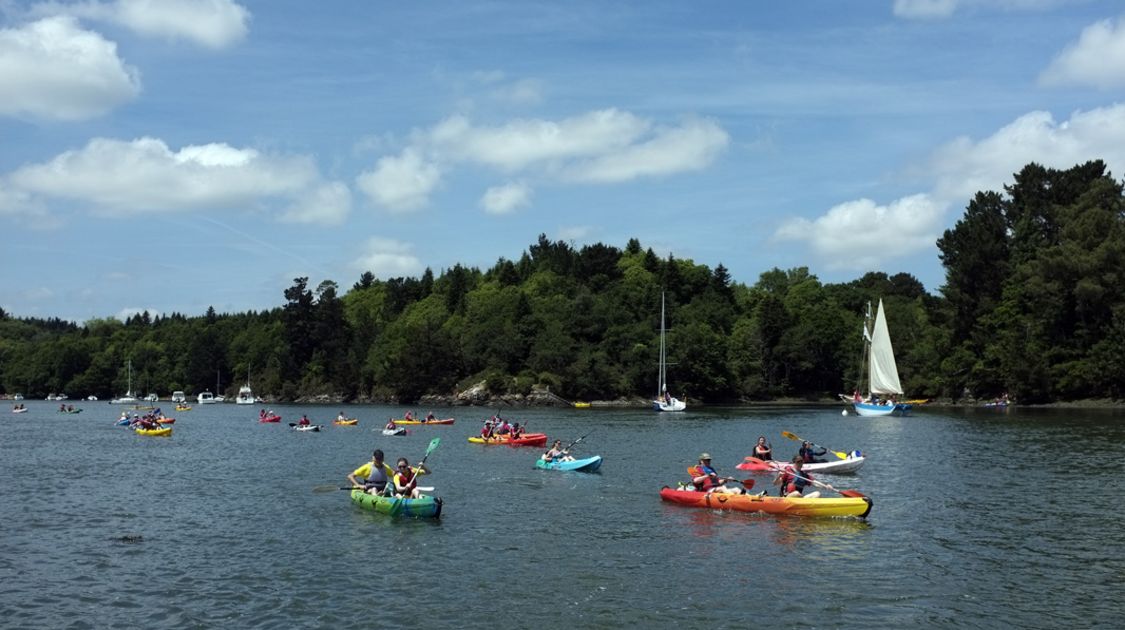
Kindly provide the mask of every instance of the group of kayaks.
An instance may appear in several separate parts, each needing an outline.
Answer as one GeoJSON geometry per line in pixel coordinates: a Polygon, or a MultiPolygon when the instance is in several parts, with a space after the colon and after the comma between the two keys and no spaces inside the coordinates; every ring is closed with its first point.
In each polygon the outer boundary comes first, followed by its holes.
{"type": "Polygon", "coordinates": [[[173,429],[170,425],[175,423],[175,418],[162,417],[164,416],[150,418],[148,423],[142,423],[140,418],[135,416],[131,418],[123,414],[121,418],[116,421],[114,425],[130,427],[137,435],[156,437],[166,437],[171,436],[173,429]]]}

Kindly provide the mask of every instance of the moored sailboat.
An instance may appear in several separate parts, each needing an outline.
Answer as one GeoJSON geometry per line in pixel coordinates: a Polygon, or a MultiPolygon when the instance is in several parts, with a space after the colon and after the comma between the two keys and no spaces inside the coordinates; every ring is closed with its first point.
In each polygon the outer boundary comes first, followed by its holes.
{"type": "Polygon", "coordinates": [[[864,360],[867,370],[867,382],[869,394],[867,398],[860,398],[860,387],[852,397],[841,395],[842,399],[853,405],[856,413],[862,416],[885,416],[895,414],[906,415],[913,405],[896,402],[895,398],[902,395],[903,391],[898,373],[882,301],[880,299],[873,323],[869,302],[864,324],[864,360]]]}
{"type": "Polygon", "coordinates": [[[667,362],[665,336],[665,297],[662,292],[660,341],[658,386],[656,396],[652,402],[655,410],[660,411],[685,411],[686,403],[670,395],[667,388],[666,371],[667,362]]]}

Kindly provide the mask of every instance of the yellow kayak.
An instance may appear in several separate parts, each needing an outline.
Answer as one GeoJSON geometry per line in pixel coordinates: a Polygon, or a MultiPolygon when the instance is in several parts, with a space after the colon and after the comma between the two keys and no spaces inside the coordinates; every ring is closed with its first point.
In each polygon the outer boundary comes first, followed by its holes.
{"type": "Polygon", "coordinates": [[[333,421],[333,424],[337,425],[346,426],[356,426],[358,423],[358,419],[352,418],[353,419],[341,420],[338,419],[333,421]]]}
{"type": "Polygon", "coordinates": [[[135,432],[140,435],[153,436],[170,436],[172,432],[172,427],[165,427],[157,429],[140,429],[142,428],[135,429],[135,432]]]}

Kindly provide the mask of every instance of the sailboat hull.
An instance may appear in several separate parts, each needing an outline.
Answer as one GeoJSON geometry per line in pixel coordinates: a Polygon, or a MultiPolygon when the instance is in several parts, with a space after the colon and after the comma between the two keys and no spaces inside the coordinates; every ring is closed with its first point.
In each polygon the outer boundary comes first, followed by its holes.
{"type": "Polygon", "coordinates": [[[686,403],[677,399],[672,398],[670,403],[658,400],[652,401],[654,410],[658,411],[671,412],[684,411],[686,408],[686,403]]]}
{"type": "Polygon", "coordinates": [[[871,417],[897,415],[907,415],[913,405],[903,404],[886,404],[888,405],[865,403],[853,403],[857,415],[871,417]]]}

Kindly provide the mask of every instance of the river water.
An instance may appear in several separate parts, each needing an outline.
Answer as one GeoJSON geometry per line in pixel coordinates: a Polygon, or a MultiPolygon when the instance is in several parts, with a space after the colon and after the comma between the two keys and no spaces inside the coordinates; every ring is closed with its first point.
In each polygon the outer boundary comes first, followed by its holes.
{"type": "Polygon", "coordinates": [[[210,405],[179,413],[172,438],[142,437],[114,424],[119,407],[85,401],[83,414],[61,415],[53,403],[31,402],[25,415],[0,411],[0,524],[0,627],[63,628],[259,627],[590,628],[647,627],[940,627],[995,628],[1120,627],[1125,617],[1125,523],[1119,510],[1125,494],[1125,415],[1113,410],[919,409],[909,418],[842,417],[839,407],[700,408],[665,416],[645,410],[510,409],[504,414],[565,441],[593,430],[575,453],[605,457],[600,475],[534,470],[538,449],[472,445],[465,440],[495,408],[434,409],[438,417],[456,416],[456,425],[413,427],[409,436],[389,438],[378,433],[386,419],[405,408],[350,405],[359,427],[330,426],[338,407],[281,405],[282,425],[257,424],[257,407],[210,405]],[[856,476],[820,477],[839,488],[855,488],[875,500],[869,519],[802,519],[713,512],[662,503],[660,486],[682,480],[701,451],[710,452],[719,471],[752,478],[734,469],[761,434],[771,441],[777,456],[791,456],[799,445],[780,436],[785,430],[840,451],[861,450],[870,458],[856,476]],[[427,461],[435,473],[426,480],[446,502],[441,521],[397,520],[357,509],[343,491],[325,491],[370,458],[373,447],[417,462],[434,436],[442,441],[427,461]],[[294,433],[286,424],[304,413],[327,426],[319,433],[294,433]]]}

